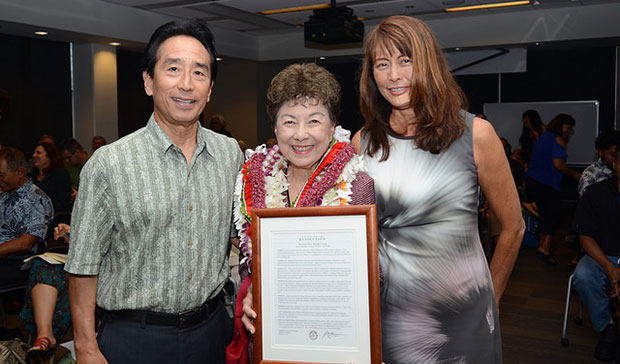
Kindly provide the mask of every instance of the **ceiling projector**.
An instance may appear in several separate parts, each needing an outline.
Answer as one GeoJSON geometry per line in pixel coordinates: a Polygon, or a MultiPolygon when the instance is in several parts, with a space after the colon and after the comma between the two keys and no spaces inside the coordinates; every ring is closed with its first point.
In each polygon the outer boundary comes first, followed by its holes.
{"type": "Polygon", "coordinates": [[[337,7],[333,6],[329,8],[314,10],[314,15],[310,16],[309,20],[304,23],[304,35],[305,41],[326,44],[336,44],[358,42],[362,42],[364,35],[364,25],[353,13],[353,9],[346,7],[337,7]]]}

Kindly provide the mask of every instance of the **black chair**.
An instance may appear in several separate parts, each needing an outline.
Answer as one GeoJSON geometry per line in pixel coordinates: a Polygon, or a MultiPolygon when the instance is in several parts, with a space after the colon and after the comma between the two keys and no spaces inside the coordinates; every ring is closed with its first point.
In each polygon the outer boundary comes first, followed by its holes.
{"type": "Polygon", "coordinates": [[[4,303],[2,299],[2,295],[14,291],[23,290],[27,288],[29,282],[26,281],[22,282],[18,282],[14,283],[4,286],[0,287],[0,313],[2,320],[2,327],[6,328],[7,323],[6,320],[6,314],[4,308],[4,303]]]}
{"type": "MultiPolygon", "coordinates": [[[[17,282],[12,282],[3,286],[0,286],[0,315],[2,319],[2,327],[6,327],[6,314],[4,308],[4,303],[2,299],[3,294],[15,291],[26,289],[28,286],[28,275],[26,274],[24,279],[17,282]]],[[[46,251],[47,242],[41,239],[37,244],[35,254],[40,254],[46,251]]]]}

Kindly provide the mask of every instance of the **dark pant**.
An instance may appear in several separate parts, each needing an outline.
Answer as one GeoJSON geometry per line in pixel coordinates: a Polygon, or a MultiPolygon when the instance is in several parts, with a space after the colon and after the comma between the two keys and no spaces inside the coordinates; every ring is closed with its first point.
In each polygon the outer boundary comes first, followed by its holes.
{"type": "Polygon", "coordinates": [[[97,339],[101,351],[110,364],[132,363],[177,363],[182,364],[205,363],[224,363],[226,347],[231,342],[233,331],[233,321],[229,316],[221,299],[217,306],[206,320],[193,326],[182,328],[174,326],[164,326],[148,324],[144,322],[125,320],[118,316],[104,312],[99,330],[97,339]]]}
{"type": "Polygon", "coordinates": [[[561,216],[560,196],[559,192],[550,186],[541,183],[530,177],[525,178],[528,197],[536,203],[538,209],[539,217],[537,232],[546,235],[554,235],[560,220],[561,216]]]}

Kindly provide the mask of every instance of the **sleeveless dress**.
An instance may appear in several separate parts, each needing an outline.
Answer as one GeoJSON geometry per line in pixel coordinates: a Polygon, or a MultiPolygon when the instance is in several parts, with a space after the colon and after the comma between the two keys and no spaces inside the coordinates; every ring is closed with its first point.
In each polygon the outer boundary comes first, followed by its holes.
{"type": "MultiPolygon", "coordinates": [[[[388,161],[380,162],[381,152],[364,158],[368,174],[374,179],[379,229],[379,257],[384,277],[381,296],[383,361],[388,364],[423,363],[470,363],[474,364],[501,363],[501,339],[493,286],[485,257],[480,242],[477,223],[479,190],[477,170],[474,162],[472,132],[474,115],[466,114],[466,129],[461,137],[440,153],[435,155],[415,147],[411,138],[389,135],[390,153],[388,161]]],[[[366,150],[367,140],[362,136],[362,150],[366,150]]]]}

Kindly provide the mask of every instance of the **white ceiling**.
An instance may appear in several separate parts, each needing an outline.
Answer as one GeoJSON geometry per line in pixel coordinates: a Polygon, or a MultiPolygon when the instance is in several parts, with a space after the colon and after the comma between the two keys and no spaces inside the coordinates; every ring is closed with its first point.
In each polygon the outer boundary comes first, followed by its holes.
{"type": "MultiPolygon", "coordinates": [[[[102,0],[106,2],[150,11],[173,17],[186,18],[205,18],[215,26],[256,36],[279,34],[283,32],[296,32],[303,31],[302,25],[312,14],[312,10],[272,15],[260,15],[261,11],[311,5],[329,4],[331,0],[212,0],[208,1],[202,0],[102,0]]],[[[444,9],[456,6],[464,6],[506,2],[510,0],[349,0],[337,0],[336,6],[346,6],[354,10],[354,14],[369,21],[381,19],[394,14],[401,14],[430,19],[446,18],[460,16],[464,14],[446,13],[444,9]]],[[[473,11],[466,15],[488,15],[511,12],[516,13],[522,11],[542,11],[553,8],[571,8],[599,4],[606,4],[620,1],[616,0],[538,0],[529,5],[473,11]]]]}
{"type": "MultiPolygon", "coordinates": [[[[50,31],[49,39],[76,42],[107,42],[117,40],[127,47],[140,48],[158,25],[170,20],[196,17],[207,19],[215,34],[218,51],[224,55],[257,60],[266,60],[311,57],[321,54],[332,55],[348,55],[361,53],[360,47],[307,47],[303,40],[303,24],[313,12],[307,11],[274,15],[260,15],[260,11],[298,6],[330,3],[328,0],[121,0],[0,0],[0,33],[29,36],[38,28],[50,31]]],[[[517,46],[545,42],[604,39],[620,39],[620,0],[532,0],[532,4],[507,8],[451,13],[443,11],[446,7],[505,2],[506,0],[339,0],[336,5],[350,7],[358,17],[364,18],[366,33],[384,17],[395,14],[404,14],[417,17],[428,23],[445,48],[480,48],[500,46],[517,46]]]]}

